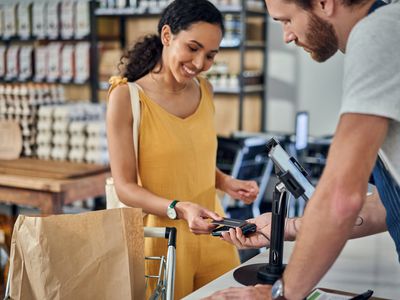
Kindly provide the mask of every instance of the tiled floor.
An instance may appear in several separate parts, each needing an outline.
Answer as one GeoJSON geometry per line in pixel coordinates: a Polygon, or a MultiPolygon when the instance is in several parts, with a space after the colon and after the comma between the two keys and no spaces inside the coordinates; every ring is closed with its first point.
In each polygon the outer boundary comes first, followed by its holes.
{"type": "MultiPolygon", "coordinates": [[[[360,293],[369,289],[374,290],[374,296],[390,299],[400,300],[400,264],[396,253],[394,244],[388,233],[383,233],[377,235],[349,241],[346,245],[339,258],[319,284],[318,286],[360,293]]],[[[285,243],[285,251],[286,255],[290,254],[292,245],[285,243]]]]}

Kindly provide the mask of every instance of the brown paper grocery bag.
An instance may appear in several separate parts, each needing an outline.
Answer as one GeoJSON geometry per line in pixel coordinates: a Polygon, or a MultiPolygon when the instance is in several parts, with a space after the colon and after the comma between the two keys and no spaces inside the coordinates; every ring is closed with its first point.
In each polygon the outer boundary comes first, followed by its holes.
{"type": "Polygon", "coordinates": [[[141,209],[133,208],[122,208],[72,215],[61,215],[45,217],[29,217],[20,215],[15,223],[11,246],[10,289],[10,299],[74,299],[144,299],[145,292],[144,271],[144,240],[143,225],[141,209]]]}

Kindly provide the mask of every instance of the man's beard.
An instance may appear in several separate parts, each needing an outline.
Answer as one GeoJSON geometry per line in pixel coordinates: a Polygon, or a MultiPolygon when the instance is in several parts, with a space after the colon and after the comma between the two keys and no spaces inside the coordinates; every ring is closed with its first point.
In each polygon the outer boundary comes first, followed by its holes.
{"type": "Polygon", "coordinates": [[[318,62],[323,62],[330,58],[337,52],[338,48],[338,39],[332,25],[314,14],[310,14],[310,18],[308,28],[306,35],[306,40],[308,47],[306,46],[311,52],[310,54],[313,59],[318,62]]]}

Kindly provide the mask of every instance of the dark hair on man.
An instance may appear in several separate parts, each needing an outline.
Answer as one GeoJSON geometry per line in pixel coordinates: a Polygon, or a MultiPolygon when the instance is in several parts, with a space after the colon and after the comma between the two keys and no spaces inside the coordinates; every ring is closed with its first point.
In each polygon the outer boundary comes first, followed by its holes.
{"type": "MultiPolygon", "coordinates": [[[[305,10],[310,10],[313,8],[314,2],[316,0],[285,0],[285,1],[294,3],[305,10]]],[[[370,0],[341,0],[341,3],[346,6],[351,7],[349,6],[354,6],[362,4],[370,0]]]]}
{"type": "Polygon", "coordinates": [[[223,34],[224,28],[223,17],[221,13],[212,3],[207,0],[175,0],[164,9],[158,24],[158,34],[148,35],[141,38],[136,43],[121,59],[120,65],[124,64],[123,76],[127,78],[129,82],[136,81],[150,72],[160,62],[162,67],[161,57],[163,46],[161,40],[161,31],[164,25],[169,25],[173,34],[178,34],[180,31],[189,29],[189,27],[195,23],[202,22],[219,25],[223,34]]]}

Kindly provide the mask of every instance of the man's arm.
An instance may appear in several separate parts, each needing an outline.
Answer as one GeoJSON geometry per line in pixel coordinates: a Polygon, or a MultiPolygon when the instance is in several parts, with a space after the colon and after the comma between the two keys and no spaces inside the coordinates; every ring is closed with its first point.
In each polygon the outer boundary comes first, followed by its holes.
{"type": "Polygon", "coordinates": [[[285,295],[287,299],[303,299],[318,282],[331,266],[339,254],[351,234],[358,215],[365,202],[368,180],[377,157],[377,153],[386,135],[389,121],[385,118],[370,115],[354,114],[344,114],[340,120],[328,156],[327,164],[313,196],[308,203],[294,250],[283,277],[285,288],[285,295]]]}
{"type": "Polygon", "coordinates": [[[387,231],[386,218],[386,211],[381,201],[377,190],[375,189],[373,193],[368,196],[362,209],[357,219],[352,231],[350,238],[358,238],[382,232],[387,231]]]}

